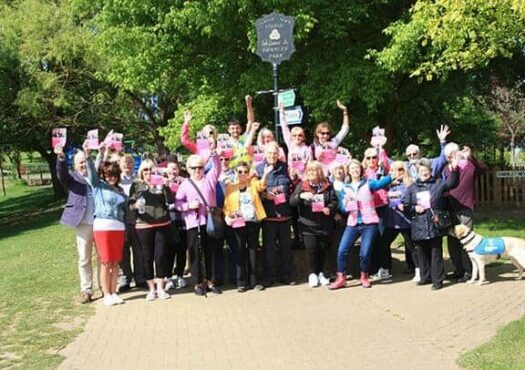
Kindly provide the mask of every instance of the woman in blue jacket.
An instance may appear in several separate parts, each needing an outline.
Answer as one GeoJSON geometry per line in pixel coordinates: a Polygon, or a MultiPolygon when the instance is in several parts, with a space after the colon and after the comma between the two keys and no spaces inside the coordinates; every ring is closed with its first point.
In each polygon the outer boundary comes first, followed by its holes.
{"type": "MultiPolygon", "coordinates": [[[[90,151],[86,142],[83,147],[87,161],[87,174],[88,182],[92,189],[95,208],[94,212],[93,233],[101,265],[100,280],[102,289],[104,294],[103,303],[108,306],[123,303],[122,299],[116,295],[119,264],[122,258],[125,235],[125,215],[127,198],[123,190],[119,185],[121,171],[118,163],[104,162],[100,168],[100,179],[96,171],[94,161],[89,157],[90,151]]],[[[101,154],[105,151],[105,145],[103,142],[100,147],[101,154]]]]}

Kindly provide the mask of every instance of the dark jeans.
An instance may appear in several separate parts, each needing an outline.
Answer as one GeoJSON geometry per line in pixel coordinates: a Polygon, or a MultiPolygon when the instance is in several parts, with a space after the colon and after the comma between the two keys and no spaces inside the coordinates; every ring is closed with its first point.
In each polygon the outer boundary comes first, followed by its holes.
{"type": "Polygon", "coordinates": [[[144,261],[143,253],[138,240],[134,224],[126,224],[125,242],[123,252],[123,258],[120,263],[120,267],[125,278],[125,283],[129,285],[133,277],[136,284],[141,284],[145,282],[144,261]],[[131,265],[131,253],[133,256],[133,269],[131,265]]]}
{"type": "Polygon", "coordinates": [[[270,284],[274,283],[278,275],[278,269],[280,272],[280,280],[285,282],[290,280],[292,277],[291,240],[291,219],[284,221],[263,221],[263,241],[264,263],[264,273],[265,283],[270,284]],[[280,252],[281,266],[279,270],[277,267],[277,251],[278,247],[280,252]]]}
{"type": "Polygon", "coordinates": [[[415,242],[417,246],[420,267],[421,279],[422,282],[431,282],[435,285],[441,285],[445,277],[443,256],[442,237],[432,238],[433,239],[419,241],[415,242]]]}
{"type": "Polygon", "coordinates": [[[235,240],[234,247],[237,258],[235,262],[236,264],[236,281],[238,287],[249,287],[253,288],[257,284],[256,275],[256,252],[258,245],[258,225],[253,222],[246,222],[246,227],[232,229],[235,236],[235,240]]]}
{"type": "MultiPolygon", "coordinates": [[[[448,251],[452,262],[454,266],[454,273],[458,275],[462,275],[466,273],[471,274],[472,272],[472,266],[468,253],[464,250],[463,246],[458,239],[454,237],[449,235],[447,237],[448,251]]],[[[455,215],[459,221],[467,226],[472,229],[473,227],[473,211],[469,210],[460,210],[455,213],[455,215]]]]}
{"type": "Polygon", "coordinates": [[[344,273],[346,270],[346,261],[348,250],[353,247],[356,240],[361,236],[360,263],[360,268],[362,272],[369,273],[369,261],[374,241],[378,234],[378,224],[372,224],[368,225],[360,224],[362,225],[351,226],[347,226],[344,232],[338,248],[337,265],[337,271],[344,273]]]}
{"type": "Polygon", "coordinates": [[[205,226],[200,226],[200,232],[198,227],[187,230],[187,246],[190,254],[191,274],[195,285],[200,284],[204,279],[211,280],[212,276],[212,253],[214,245],[210,243],[210,239],[207,234],[205,226]],[[201,261],[203,257],[205,261],[201,261]],[[206,271],[203,271],[203,266],[206,271]]]}
{"type": "Polygon", "coordinates": [[[165,226],[148,228],[144,229],[136,229],[137,236],[143,252],[145,275],[146,280],[151,280],[155,277],[160,278],[165,278],[172,272],[168,268],[167,259],[170,253],[169,248],[173,248],[173,244],[170,224],[165,226]]]}
{"type": "Polygon", "coordinates": [[[302,236],[305,247],[307,254],[307,258],[309,270],[309,274],[314,274],[318,275],[319,273],[324,272],[325,258],[330,246],[330,240],[328,236],[315,235],[311,234],[303,234],[302,236]]]}

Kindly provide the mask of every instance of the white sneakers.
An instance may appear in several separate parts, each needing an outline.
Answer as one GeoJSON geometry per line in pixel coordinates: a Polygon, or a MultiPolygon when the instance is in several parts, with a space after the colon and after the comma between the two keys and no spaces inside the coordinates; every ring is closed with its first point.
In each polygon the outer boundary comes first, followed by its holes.
{"type": "Polygon", "coordinates": [[[411,281],[415,283],[417,283],[421,282],[420,268],[415,268],[415,274],[412,280],[411,281]]]}
{"type": "Polygon", "coordinates": [[[390,273],[389,269],[379,268],[377,274],[373,275],[372,278],[375,279],[388,279],[392,278],[392,274],[390,273]]]}
{"type": "Polygon", "coordinates": [[[157,293],[157,298],[162,300],[169,299],[171,297],[169,293],[168,293],[164,290],[158,290],[157,293]]]}
{"type": "Polygon", "coordinates": [[[157,295],[155,291],[150,291],[146,296],[146,301],[154,301],[157,297],[157,295]]]}
{"type": "Polygon", "coordinates": [[[329,279],[325,277],[324,273],[322,272],[318,274],[319,282],[323,287],[324,287],[328,286],[330,283],[329,279]]]}
{"type": "Polygon", "coordinates": [[[187,286],[187,284],[186,280],[182,277],[177,277],[177,281],[176,279],[177,285],[177,289],[179,289],[183,288],[187,286]]]}
{"type": "Polygon", "coordinates": [[[308,279],[308,283],[310,288],[313,288],[321,286],[327,286],[330,284],[329,279],[325,277],[324,273],[323,274],[322,272],[318,275],[314,273],[309,274],[308,279]]]}
{"type": "Polygon", "coordinates": [[[308,283],[310,288],[318,287],[319,285],[319,278],[316,274],[312,273],[310,273],[308,279],[308,283]]]}
{"type": "Polygon", "coordinates": [[[114,293],[110,295],[104,295],[103,300],[103,304],[107,306],[111,306],[124,303],[124,300],[121,298],[115,293],[114,293]]]}
{"type": "Polygon", "coordinates": [[[165,286],[164,288],[166,291],[171,290],[175,288],[175,284],[174,283],[173,278],[168,278],[165,284],[165,286]]]}

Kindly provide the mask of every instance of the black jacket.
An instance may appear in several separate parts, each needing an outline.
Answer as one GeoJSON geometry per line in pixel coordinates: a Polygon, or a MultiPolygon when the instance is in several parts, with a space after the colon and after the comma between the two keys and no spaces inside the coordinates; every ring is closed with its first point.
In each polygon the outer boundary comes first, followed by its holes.
{"type": "Polygon", "coordinates": [[[405,212],[409,217],[411,221],[411,236],[413,241],[426,240],[442,236],[444,233],[432,220],[434,214],[445,209],[444,194],[459,185],[459,172],[456,170],[451,173],[450,177],[446,181],[432,177],[428,180],[423,182],[418,179],[414,184],[409,187],[407,196],[404,200],[404,204],[405,212]],[[417,204],[417,193],[429,191],[430,195],[430,204],[431,208],[426,210],[422,213],[418,213],[414,210],[417,204]]]}
{"type": "Polygon", "coordinates": [[[290,206],[299,208],[299,226],[303,234],[326,236],[332,235],[334,231],[335,225],[334,217],[336,213],[338,204],[338,198],[331,184],[327,181],[322,182],[319,187],[312,188],[308,181],[303,181],[297,185],[295,190],[290,199],[290,206]],[[301,199],[299,195],[303,192],[310,192],[314,194],[322,194],[325,206],[331,210],[328,216],[321,212],[312,212],[312,201],[301,199]]]}

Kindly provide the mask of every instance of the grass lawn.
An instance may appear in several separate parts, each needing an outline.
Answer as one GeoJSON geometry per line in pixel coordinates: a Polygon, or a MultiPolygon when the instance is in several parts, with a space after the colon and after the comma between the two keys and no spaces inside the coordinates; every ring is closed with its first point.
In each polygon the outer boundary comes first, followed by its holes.
{"type": "Polygon", "coordinates": [[[525,369],[525,318],[512,322],[499,330],[497,335],[489,342],[475,349],[464,354],[458,359],[458,363],[465,368],[472,369],[494,370],[499,369],[503,370],[514,369],[525,369]]]}
{"type": "Polygon", "coordinates": [[[51,188],[30,188],[22,184],[10,182],[7,191],[8,197],[0,197],[0,368],[56,368],[61,361],[57,351],[72,341],[75,336],[81,331],[87,317],[94,312],[93,306],[82,306],[74,303],[79,291],[74,232],[58,223],[63,200],[54,200],[51,188]]]}

